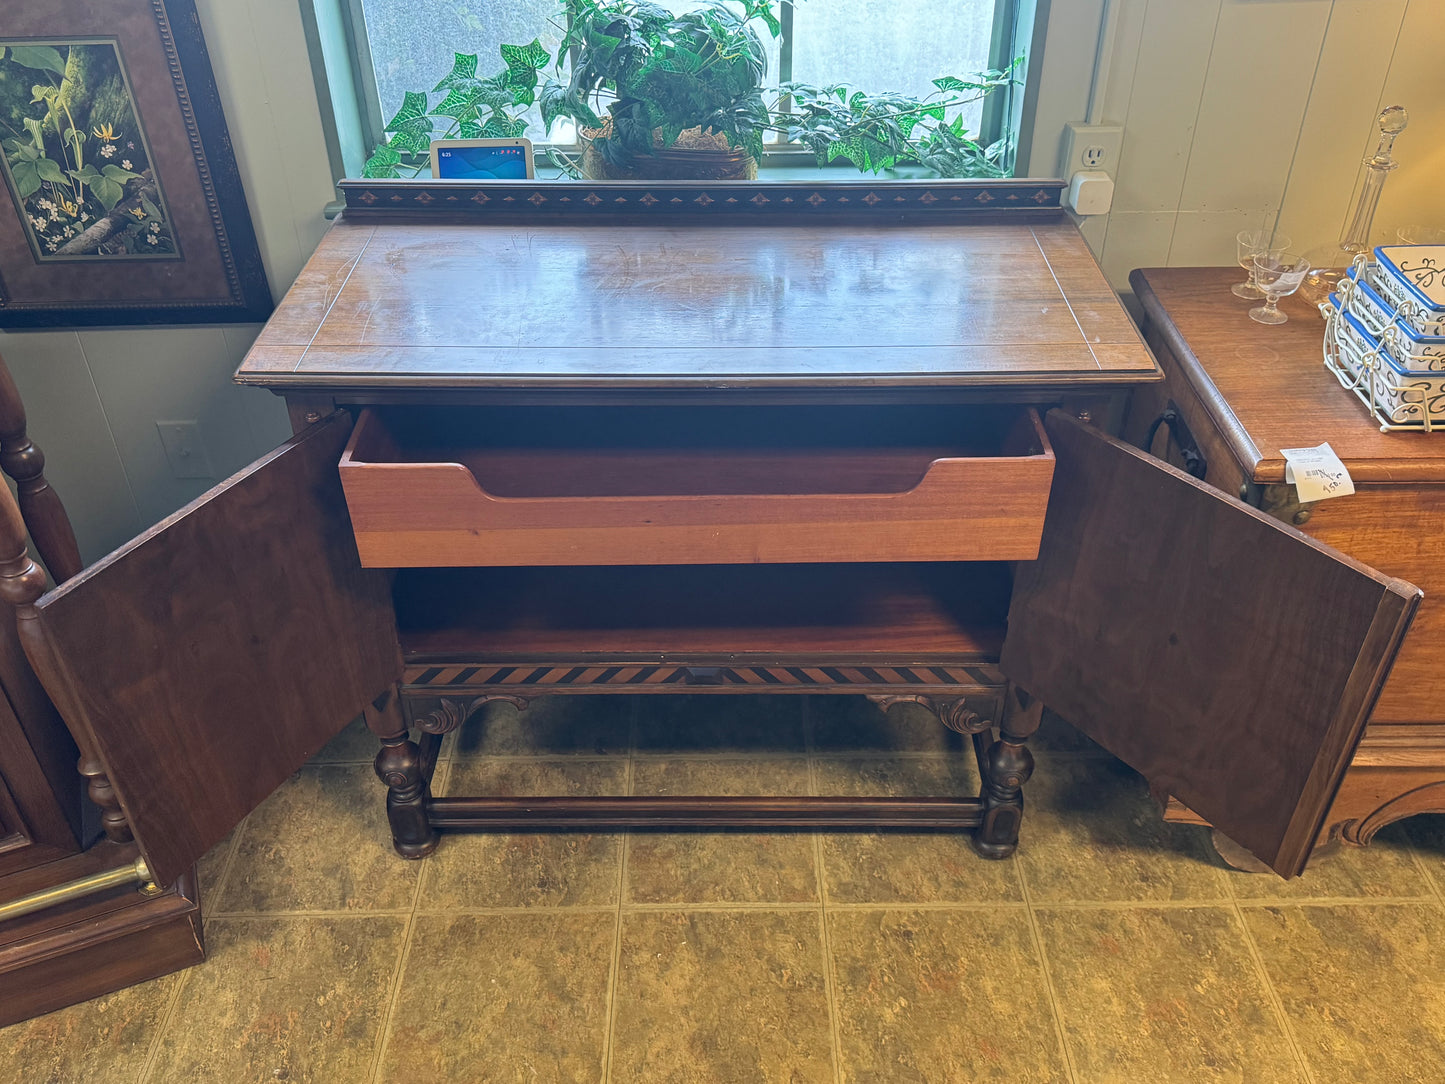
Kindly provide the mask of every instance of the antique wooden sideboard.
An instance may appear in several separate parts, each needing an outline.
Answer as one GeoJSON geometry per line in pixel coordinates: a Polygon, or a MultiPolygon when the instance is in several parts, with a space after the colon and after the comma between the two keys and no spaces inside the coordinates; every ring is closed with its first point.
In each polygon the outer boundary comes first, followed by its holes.
{"type": "MultiPolygon", "coordinates": [[[[1167,380],[1135,391],[1123,432],[1141,446],[1153,435],[1156,454],[1168,455],[1223,492],[1235,494],[1357,560],[1421,586],[1426,595],[1328,815],[1324,831],[1352,843],[1366,843],[1383,826],[1415,813],[1445,811],[1445,609],[1437,593],[1445,590],[1445,443],[1439,434],[1380,430],[1363,406],[1321,365],[1322,324],[1303,299],[1286,301],[1290,323],[1265,328],[1247,319],[1248,305],[1231,297],[1227,286],[1238,277],[1231,269],[1140,269],[1130,278],[1146,315],[1145,333],[1167,380]],[[1314,446],[1327,441],[1346,465],[1356,486],[1353,495],[1300,505],[1293,487],[1285,484],[1281,449],[1314,446]]],[[[1186,805],[1163,794],[1168,819],[1198,821],[1186,805]]]]}
{"type": "MultiPolygon", "coordinates": [[[[1003,857],[1016,847],[1031,759],[1026,744],[1045,702],[1287,877],[1302,870],[1420,597],[1414,586],[1369,568],[1088,424],[1160,370],[1058,202],[1061,182],[773,183],[347,182],[347,205],[236,374],[286,396],[296,437],[46,596],[14,590],[26,650],[80,742],[103,765],[111,830],[135,838],[158,882],[171,882],[359,711],[382,742],[377,760],[397,851],[421,858],[446,828],[690,826],[928,826],[971,830],[980,854],[1003,857]],[[978,798],[504,798],[429,794],[437,742],[490,698],[675,693],[857,694],[923,703],[973,740],[983,782],[978,798]]],[[[34,583],[17,557],[11,581],[34,583]]]]}

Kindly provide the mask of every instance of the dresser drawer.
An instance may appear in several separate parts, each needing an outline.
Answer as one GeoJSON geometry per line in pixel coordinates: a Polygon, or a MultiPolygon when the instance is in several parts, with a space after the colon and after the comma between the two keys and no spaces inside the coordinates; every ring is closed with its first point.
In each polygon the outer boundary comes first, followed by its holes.
{"type": "Polygon", "coordinates": [[[755,407],[429,408],[369,408],[362,413],[339,467],[362,562],[368,567],[697,564],[969,560],[1027,560],[1036,557],[1053,470],[1054,458],[1036,411],[1021,408],[871,406],[823,407],[755,407]]]}

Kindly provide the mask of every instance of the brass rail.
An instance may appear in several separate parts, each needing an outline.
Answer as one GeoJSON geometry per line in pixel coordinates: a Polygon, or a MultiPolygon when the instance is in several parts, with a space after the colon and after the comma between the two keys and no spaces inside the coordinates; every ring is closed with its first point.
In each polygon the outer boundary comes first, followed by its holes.
{"type": "Polygon", "coordinates": [[[158,894],[161,890],[153,881],[152,876],[144,857],[138,857],[130,864],[84,877],[58,885],[0,904],[0,922],[32,913],[49,907],[97,893],[110,888],[136,883],[142,886],[141,891],[148,895],[158,894]]]}

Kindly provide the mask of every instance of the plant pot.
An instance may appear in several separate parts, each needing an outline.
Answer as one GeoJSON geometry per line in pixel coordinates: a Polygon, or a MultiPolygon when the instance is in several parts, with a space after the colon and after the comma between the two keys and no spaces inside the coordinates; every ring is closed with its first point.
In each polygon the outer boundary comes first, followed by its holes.
{"type": "Polygon", "coordinates": [[[749,153],[729,145],[724,136],[710,130],[704,133],[700,127],[683,131],[673,147],[664,147],[660,130],[654,132],[654,150],[651,156],[637,157],[631,170],[623,171],[612,168],[595,149],[593,143],[606,129],[584,129],[579,135],[582,147],[581,172],[585,178],[593,180],[630,180],[645,179],[668,180],[756,180],[758,163],[749,153]]]}

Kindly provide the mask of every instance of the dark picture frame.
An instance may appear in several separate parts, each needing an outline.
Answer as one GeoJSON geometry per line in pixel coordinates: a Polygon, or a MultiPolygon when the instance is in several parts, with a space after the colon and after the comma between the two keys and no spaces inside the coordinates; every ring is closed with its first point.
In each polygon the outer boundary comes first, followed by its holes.
{"type": "Polygon", "coordinates": [[[194,0],[50,0],[13,6],[0,29],[0,176],[6,193],[0,199],[0,328],[21,329],[198,323],[249,323],[265,321],[273,305],[194,0]]]}

